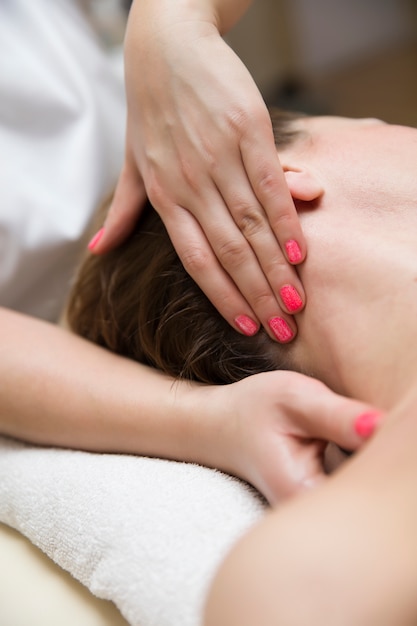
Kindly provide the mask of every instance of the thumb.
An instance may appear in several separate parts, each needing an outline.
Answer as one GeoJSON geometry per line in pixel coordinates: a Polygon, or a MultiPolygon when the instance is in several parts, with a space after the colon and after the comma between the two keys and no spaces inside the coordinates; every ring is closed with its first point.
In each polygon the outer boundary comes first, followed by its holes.
{"type": "MultiPolygon", "coordinates": [[[[353,451],[358,449],[374,432],[383,416],[382,412],[368,404],[341,396],[324,386],[311,403],[309,412],[300,417],[293,433],[295,437],[287,440],[287,457],[284,472],[281,468],[281,481],[279,495],[291,495],[307,488],[313,488],[325,480],[327,474],[344,460],[345,455],[340,448],[353,451]],[[304,444],[300,446],[300,440],[306,440],[304,444]]],[[[273,493],[272,498],[277,494],[273,493]]]]}
{"type": "Polygon", "coordinates": [[[114,248],[123,242],[132,231],[143,209],[146,199],[146,193],[143,181],[137,168],[133,161],[125,160],[106,219],[104,226],[91,240],[89,246],[90,251],[96,254],[102,254],[114,248]]]}
{"type": "Polygon", "coordinates": [[[322,440],[332,442],[343,448],[350,450],[356,450],[373,434],[383,416],[382,412],[369,404],[344,397],[324,388],[325,397],[321,398],[316,411],[314,406],[309,416],[309,423],[303,424],[307,434],[322,440]]]}

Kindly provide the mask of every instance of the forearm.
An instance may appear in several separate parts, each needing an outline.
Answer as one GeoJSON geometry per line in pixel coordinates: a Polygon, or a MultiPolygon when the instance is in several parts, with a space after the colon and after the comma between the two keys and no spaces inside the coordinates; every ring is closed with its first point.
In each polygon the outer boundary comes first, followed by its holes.
{"type": "Polygon", "coordinates": [[[205,463],[212,466],[218,459],[211,456],[209,451],[219,423],[217,406],[207,399],[214,390],[182,382],[177,383],[153,369],[115,355],[56,326],[0,308],[0,433],[36,443],[99,451],[124,452],[205,463]]]}

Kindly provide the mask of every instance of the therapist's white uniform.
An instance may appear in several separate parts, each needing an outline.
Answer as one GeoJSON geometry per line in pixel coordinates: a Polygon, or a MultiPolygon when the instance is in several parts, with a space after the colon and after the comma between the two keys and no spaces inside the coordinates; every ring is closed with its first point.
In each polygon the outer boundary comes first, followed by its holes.
{"type": "Polygon", "coordinates": [[[125,119],[124,91],[122,77],[115,71],[106,53],[102,50],[74,2],[70,0],[0,0],[0,305],[53,321],[59,316],[69,287],[71,274],[84,244],[80,241],[99,202],[115,183],[122,163],[125,119]]]}
{"type": "MultiPolygon", "coordinates": [[[[0,305],[53,321],[59,316],[67,294],[73,270],[85,244],[83,237],[98,203],[114,184],[122,162],[125,118],[124,92],[121,74],[114,69],[107,55],[100,47],[73,1],[69,0],[0,0],[0,305]]],[[[0,578],[3,582],[0,606],[0,622],[1,626],[65,624],[81,623],[86,626],[128,626],[112,604],[95,598],[32,547],[24,538],[0,525],[0,578]]]]}

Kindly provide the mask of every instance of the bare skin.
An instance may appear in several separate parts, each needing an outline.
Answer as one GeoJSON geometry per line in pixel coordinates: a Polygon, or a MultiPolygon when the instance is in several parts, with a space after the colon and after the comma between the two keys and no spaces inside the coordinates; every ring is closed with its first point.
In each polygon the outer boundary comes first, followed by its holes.
{"type": "Polygon", "coordinates": [[[0,308],[1,357],[0,362],[0,433],[34,443],[96,451],[139,454],[199,463],[236,475],[257,487],[270,502],[295,493],[324,479],[322,444],[316,439],[333,440],[344,447],[356,449],[364,442],[355,432],[354,423],[358,415],[369,410],[369,404],[338,396],[317,381],[289,372],[272,372],[255,376],[228,386],[207,386],[174,381],[156,370],[117,356],[56,326],[0,308]]]}
{"type": "Polygon", "coordinates": [[[125,162],[105,227],[93,248],[94,253],[103,253],[121,242],[131,230],[140,213],[146,193],[163,220],[175,247],[186,269],[229,323],[240,332],[254,334],[261,323],[273,340],[284,341],[271,320],[283,319],[289,328],[285,341],[296,334],[296,324],[279,291],[285,285],[292,285],[300,296],[300,311],[306,300],[302,284],[292,265],[303,261],[306,253],[305,241],[274,145],[271,123],[266,107],[252,78],[243,64],[221,37],[239,18],[250,4],[250,0],[181,0],[174,3],[169,0],[141,0],[133,3],[128,24],[125,47],[126,83],[128,111],[125,162]]]}
{"type": "Polygon", "coordinates": [[[415,447],[417,432],[416,408],[417,398],[414,391],[397,411],[388,417],[368,446],[321,487],[275,509],[234,548],[217,575],[206,608],[205,626],[255,625],[260,623],[264,626],[321,626],[325,624],[340,626],[415,626],[417,618],[416,584],[417,576],[416,541],[417,505],[415,482],[417,470],[415,447]]]}
{"type": "Polygon", "coordinates": [[[380,406],[388,412],[371,442],[316,491],[275,509],[264,521],[236,546],[220,570],[208,602],[205,626],[247,625],[336,626],[413,626],[417,621],[417,541],[415,531],[417,516],[415,440],[417,436],[417,331],[414,319],[417,311],[417,256],[415,244],[417,227],[416,130],[385,125],[375,120],[306,119],[304,140],[280,155],[309,242],[309,257],[301,272],[309,297],[309,306],[299,318],[298,359],[301,364],[334,388],[380,406]]]}

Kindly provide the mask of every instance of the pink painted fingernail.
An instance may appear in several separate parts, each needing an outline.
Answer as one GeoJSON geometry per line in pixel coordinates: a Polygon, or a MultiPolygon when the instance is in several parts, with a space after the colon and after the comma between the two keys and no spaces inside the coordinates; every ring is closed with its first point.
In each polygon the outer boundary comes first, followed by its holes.
{"type": "Polygon", "coordinates": [[[357,417],[354,423],[354,430],[360,437],[364,438],[368,438],[372,435],[376,428],[382,417],[381,413],[374,411],[370,411],[362,414],[357,417]]]}
{"type": "Polygon", "coordinates": [[[104,233],[104,227],[103,227],[93,236],[88,245],[88,249],[91,251],[94,250],[95,247],[103,235],[104,233]]]}
{"type": "Polygon", "coordinates": [[[279,317],[276,317],[269,320],[269,326],[277,339],[283,343],[287,342],[293,339],[294,333],[284,319],[279,317]]]}
{"type": "Polygon", "coordinates": [[[257,323],[249,317],[245,315],[241,315],[234,319],[236,325],[243,334],[247,336],[251,336],[255,335],[258,331],[259,327],[257,323]]]}
{"type": "Polygon", "coordinates": [[[284,285],[280,290],[280,294],[283,302],[289,312],[293,313],[301,309],[303,305],[303,302],[298,292],[293,285],[284,285]]]}
{"type": "Polygon", "coordinates": [[[302,255],[301,250],[298,244],[295,240],[290,240],[286,242],[285,247],[287,254],[289,262],[295,264],[299,263],[302,259],[302,255]]]}

